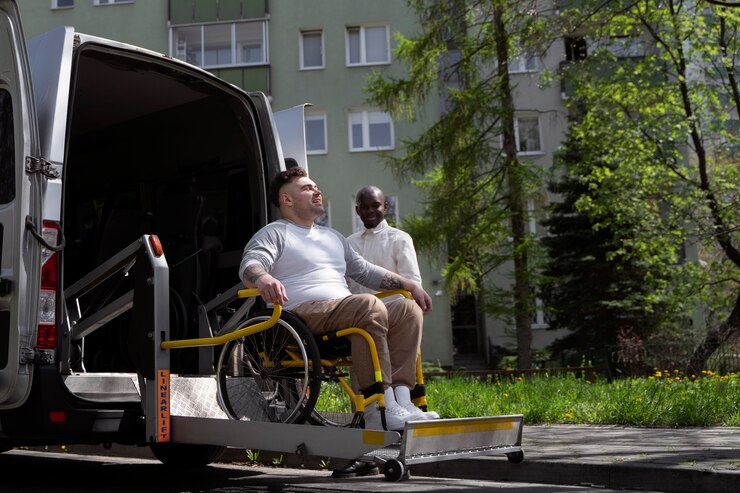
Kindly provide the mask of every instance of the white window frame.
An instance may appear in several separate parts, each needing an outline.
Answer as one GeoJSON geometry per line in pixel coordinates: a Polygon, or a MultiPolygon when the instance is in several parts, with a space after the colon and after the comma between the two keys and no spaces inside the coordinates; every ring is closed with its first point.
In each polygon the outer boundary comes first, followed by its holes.
{"type": "MultiPolygon", "coordinates": [[[[311,112],[304,115],[304,127],[307,131],[308,127],[305,122],[312,121],[321,121],[323,128],[322,132],[323,142],[323,147],[320,149],[308,150],[308,138],[306,138],[306,153],[310,155],[328,154],[327,133],[327,117],[325,112],[311,112]]],[[[306,130],[306,137],[308,136],[306,130]]]]}
{"type": "Polygon", "coordinates": [[[538,58],[536,55],[527,53],[522,53],[512,57],[509,61],[508,72],[512,74],[523,73],[533,73],[538,72],[539,66],[538,58]],[[532,66],[527,66],[531,63],[532,66]]]}
{"type": "MultiPolygon", "coordinates": [[[[180,47],[175,48],[175,33],[178,29],[193,28],[198,28],[200,33],[200,63],[189,62],[202,68],[209,69],[226,68],[246,66],[263,66],[269,64],[268,23],[266,20],[250,20],[241,22],[213,23],[205,24],[183,25],[174,26],[170,28],[170,55],[181,60],[188,61],[186,57],[184,59],[180,53],[180,47]],[[237,62],[238,56],[238,44],[239,40],[236,39],[236,29],[238,24],[260,23],[262,29],[261,42],[262,60],[257,62],[237,62]],[[211,65],[205,65],[206,52],[205,37],[205,28],[213,26],[223,26],[225,25],[229,27],[230,35],[230,62],[211,65]]],[[[186,47],[184,53],[188,53],[186,47]]]]}
{"type": "Polygon", "coordinates": [[[387,65],[391,63],[390,42],[390,29],[388,25],[355,25],[351,26],[347,26],[345,30],[345,44],[346,66],[350,67],[380,65],[387,65]],[[385,60],[377,61],[367,62],[367,55],[366,29],[375,29],[378,28],[385,28],[385,60]],[[350,31],[358,29],[359,35],[359,52],[360,60],[357,62],[351,62],[350,37],[350,31]]]}
{"type": "Polygon", "coordinates": [[[74,0],[70,0],[72,1],[72,5],[59,5],[59,0],[51,0],[51,9],[53,10],[66,9],[70,9],[75,7],[74,0]]]}
{"type": "Polygon", "coordinates": [[[300,32],[299,48],[300,52],[300,70],[319,70],[325,68],[325,54],[324,31],[321,29],[315,29],[311,30],[307,29],[300,32]],[[319,33],[320,39],[320,48],[321,64],[308,66],[305,63],[305,52],[304,43],[306,35],[315,35],[319,33]]]}
{"type": "Polygon", "coordinates": [[[134,0],[94,0],[94,6],[103,6],[121,4],[128,4],[133,3],[136,1],[134,0]]]}
{"type": "Polygon", "coordinates": [[[518,116],[515,120],[515,134],[517,150],[517,155],[527,156],[528,155],[540,155],[544,154],[543,147],[541,125],[539,115],[535,115],[533,116],[518,116]],[[528,150],[524,151],[521,149],[520,132],[520,120],[537,120],[537,130],[538,148],[534,150],[528,150]]]}
{"type": "Polygon", "coordinates": [[[391,150],[395,148],[394,124],[392,119],[388,113],[379,110],[369,109],[364,110],[351,110],[348,115],[348,126],[349,152],[363,152],[374,151],[391,150]],[[387,119],[387,123],[389,124],[390,142],[389,146],[382,146],[374,147],[370,145],[370,121],[371,115],[384,115],[387,119]],[[353,147],[353,115],[359,115],[361,120],[362,130],[362,147],[353,147]]]}

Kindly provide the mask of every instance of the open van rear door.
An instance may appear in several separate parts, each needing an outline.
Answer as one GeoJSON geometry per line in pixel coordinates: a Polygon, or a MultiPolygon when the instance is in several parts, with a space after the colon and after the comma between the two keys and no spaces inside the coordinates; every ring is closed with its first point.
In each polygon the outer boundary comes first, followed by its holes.
{"type": "Polygon", "coordinates": [[[26,217],[39,218],[41,203],[31,206],[32,193],[40,194],[40,177],[26,173],[26,163],[32,164],[39,155],[39,140],[31,84],[27,52],[20,22],[20,15],[15,0],[0,0],[0,256],[1,260],[0,281],[0,409],[17,407],[26,400],[31,386],[36,336],[36,326],[39,283],[40,245],[26,230],[26,217]]]}

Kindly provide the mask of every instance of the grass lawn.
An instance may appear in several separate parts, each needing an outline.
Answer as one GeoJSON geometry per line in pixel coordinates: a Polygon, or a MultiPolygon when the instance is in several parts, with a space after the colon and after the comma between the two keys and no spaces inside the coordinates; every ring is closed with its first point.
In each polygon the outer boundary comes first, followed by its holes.
{"type": "MultiPolygon", "coordinates": [[[[665,427],[690,426],[740,426],[740,374],[720,375],[707,371],[700,375],[684,375],[678,370],[656,372],[648,377],[626,378],[609,381],[605,378],[586,378],[575,373],[541,374],[515,378],[433,377],[426,381],[427,397],[430,410],[435,410],[444,418],[522,414],[526,424],[564,424],[568,423],[665,427]]],[[[325,382],[320,395],[321,406],[334,405],[337,411],[349,412],[349,402],[338,387],[325,382]]]]}

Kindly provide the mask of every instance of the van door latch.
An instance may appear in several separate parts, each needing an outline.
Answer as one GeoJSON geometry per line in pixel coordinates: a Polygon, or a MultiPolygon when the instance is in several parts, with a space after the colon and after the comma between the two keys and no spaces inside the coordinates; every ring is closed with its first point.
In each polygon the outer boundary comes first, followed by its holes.
{"type": "Polygon", "coordinates": [[[26,171],[29,173],[40,173],[49,178],[55,179],[60,177],[60,171],[50,162],[42,158],[30,156],[26,156],[26,171]]]}

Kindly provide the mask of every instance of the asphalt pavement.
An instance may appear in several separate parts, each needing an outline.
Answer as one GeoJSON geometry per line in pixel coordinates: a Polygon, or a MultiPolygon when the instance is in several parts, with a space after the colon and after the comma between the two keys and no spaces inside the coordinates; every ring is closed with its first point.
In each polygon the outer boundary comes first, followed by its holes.
{"type": "MultiPolygon", "coordinates": [[[[518,464],[510,463],[504,455],[498,455],[416,464],[410,467],[410,481],[424,477],[441,477],[473,480],[522,482],[558,485],[573,485],[597,488],[643,490],[669,492],[729,492],[740,491],[740,428],[712,427],[680,428],[645,428],[609,426],[572,425],[530,426],[523,425],[522,445],[524,460],[518,464]]],[[[83,446],[70,446],[65,449],[72,453],[152,457],[147,448],[116,446],[110,448],[83,446]]],[[[326,467],[326,458],[284,455],[277,462],[282,466],[319,470],[326,467]]],[[[219,461],[234,464],[250,464],[247,451],[239,449],[228,449],[219,461]]],[[[264,464],[272,464],[273,455],[261,452],[259,461],[264,464]]]]}

